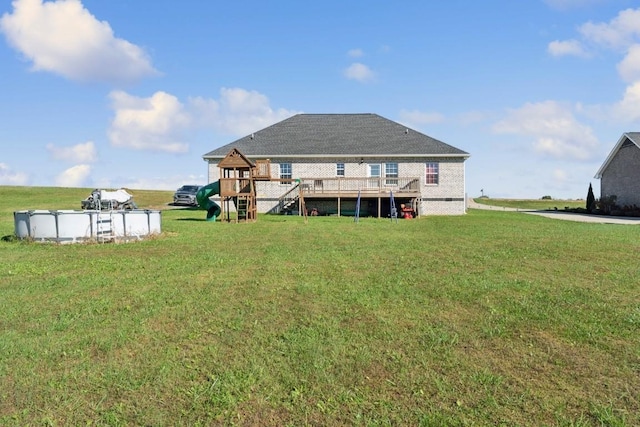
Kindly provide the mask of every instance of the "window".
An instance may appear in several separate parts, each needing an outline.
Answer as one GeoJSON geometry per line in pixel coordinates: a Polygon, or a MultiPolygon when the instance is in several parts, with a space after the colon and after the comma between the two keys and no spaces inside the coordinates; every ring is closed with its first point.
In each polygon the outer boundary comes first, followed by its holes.
{"type": "MultiPolygon", "coordinates": [[[[370,178],[379,178],[381,175],[381,165],[379,164],[369,164],[368,167],[368,174],[370,178]]],[[[377,179],[369,179],[371,180],[367,180],[367,184],[368,188],[379,188],[380,184],[379,180],[377,179]]]]}
{"type": "MultiPolygon", "coordinates": [[[[291,179],[292,177],[292,167],[291,163],[280,163],[279,166],[280,169],[279,174],[281,179],[291,179]]],[[[287,182],[283,182],[282,184],[288,184],[287,182]]]]}
{"type": "Polygon", "coordinates": [[[385,182],[385,185],[390,186],[394,186],[398,185],[398,163],[386,163],[385,166],[385,177],[387,178],[385,182]],[[396,178],[394,179],[388,179],[390,178],[396,178]]]}
{"type": "Polygon", "coordinates": [[[439,163],[433,162],[435,163],[427,163],[426,166],[426,179],[425,183],[427,184],[436,185],[439,183],[439,163]]]}
{"type": "Polygon", "coordinates": [[[340,177],[344,177],[345,175],[345,164],[343,163],[337,163],[336,166],[336,176],[340,177]]]}

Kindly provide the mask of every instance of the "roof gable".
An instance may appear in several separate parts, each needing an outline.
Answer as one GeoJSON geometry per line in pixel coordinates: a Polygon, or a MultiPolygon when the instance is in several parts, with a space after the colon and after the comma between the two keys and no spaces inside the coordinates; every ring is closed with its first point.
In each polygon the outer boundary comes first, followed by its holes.
{"type": "Polygon", "coordinates": [[[242,153],[236,148],[232,148],[224,158],[219,164],[219,167],[228,168],[250,168],[255,165],[242,153]]]}
{"type": "Polygon", "coordinates": [[[395,122],[374,114],[298,114],[273,125],[214,150],[204,155],[204,159],[211,158],[222,158],[231,148],[236,148],[249,157],[325,157],[334,156],[345,157],[388,156],[443,156],[468,158],[469,154],[459,149],[395,122]]]}
{"type": "Polygon", "coordinates": [[[640,132],[627,132],[622,135],[598,171],[595,176],[596,179],[601,179],[604,172],[606,170],[610,163],[621,148],[629,144],[633,144],[640,149],[640,132]]]}

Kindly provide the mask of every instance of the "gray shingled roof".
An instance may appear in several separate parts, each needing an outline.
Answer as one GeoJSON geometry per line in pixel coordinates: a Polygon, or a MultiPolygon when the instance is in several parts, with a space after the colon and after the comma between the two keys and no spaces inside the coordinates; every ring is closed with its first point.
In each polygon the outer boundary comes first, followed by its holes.
{"type": "Polygon", "coordinates": [[[298,114],[266,128],[209,152],[203,156],[203,159],[224,157],[232,148],[236,148],[249,157],[290,157],[373,156],[412,157],[416,156],[469,157],[468,153],[398,123],[374,114],[298,114]]]}
{"type": "Polygon", "coordinates": [[[638,146],[640,147],[640,132],[628,132],[624,134],[634,143],[638,146]]]}

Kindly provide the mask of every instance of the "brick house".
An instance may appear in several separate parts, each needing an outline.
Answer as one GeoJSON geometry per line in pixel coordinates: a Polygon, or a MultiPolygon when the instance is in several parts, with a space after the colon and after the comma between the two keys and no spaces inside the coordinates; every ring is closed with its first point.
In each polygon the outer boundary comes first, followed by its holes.
{"type": "Polygon", "coordinates": [[[466,210],[465,191],[465,161],[470,155],[466,152],[375,114],[299,114],[204,154],[203,158],[208,164],[208,181],[213,182],[220,179],[219,163],[234,148],[253,161],[269,159],[271,176],[282,180],[256,182],[257,212],[279,213],[295,204],[297,192],[302,191],[308,210],[314,209],[321,214],[349,215],[354,212],[359,194],[361,202],[360,214],[382,217],[389,215],[390,195],[392,193],[397,206],[404,205],[412,207],[417,215],[453,215],[464,214],[466,210]]]}
{"type": "Polygon", "coordinates": [[[616,144],[594,177],[601,180],[601,199],[610,196],[616,196],[616,204],[620,206],[640,206],[640,132],[628,132],[623,134],[616,144]]]}

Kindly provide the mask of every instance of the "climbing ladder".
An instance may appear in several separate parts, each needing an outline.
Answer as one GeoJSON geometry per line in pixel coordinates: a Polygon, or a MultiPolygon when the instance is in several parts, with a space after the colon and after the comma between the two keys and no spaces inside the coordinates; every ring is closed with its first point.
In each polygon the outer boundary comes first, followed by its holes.
{"type": "Polygon", "coordinates": [[[255,201],[255,196],[251,195],[237,196],[236,203],[236,208],[237,220],[252,221],[256,219],[257,213],[257,209],[255,201]]]}
{"type": "Polygon", "coordinates": [[[237,219],[240,220],[247,220],[248,206],[249,202],[246,198],[242,197],[238,197],[236,203],[236,209],[237,219]]]}

